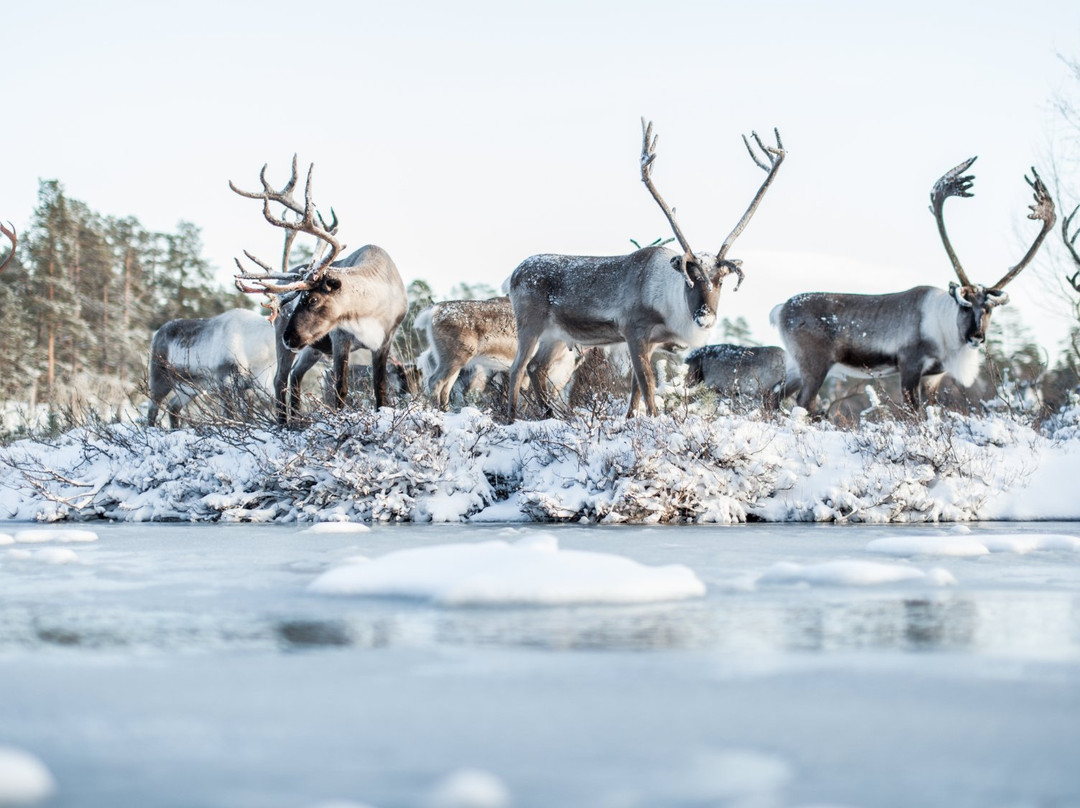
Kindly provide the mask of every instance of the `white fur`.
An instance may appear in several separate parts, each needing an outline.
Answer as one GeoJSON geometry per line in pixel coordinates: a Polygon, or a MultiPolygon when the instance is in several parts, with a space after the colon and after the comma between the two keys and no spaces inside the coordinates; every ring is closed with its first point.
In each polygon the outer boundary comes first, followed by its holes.
{"type": "Polygon", "coordinates": [[[359,317],[342,320],[336,327],[348,334],[360,345],[370,350],[375,351],[382,347],[386,340],[387,335],[383,324],[380,320],[373,317],[359,317]]]}
{"type": "Polygon", "coordinates": [[[935,344],[939,351],[939,358],[946,372],[964,386],[970,386],[977,378],[981,364],[981,352],[964,341],[957,323],[958,305],[953,296],[946,292],[935,289],[928,293],[923,302],[922,309],[921,332],[923,337],[935,344]]]}
{"type": "Polygon", "coordinates": [[[674,333],[678,335],[682,343],[691,348],[705,345],[712,329],[698,326],[688,308],[685,291],[687,287],[682,276],[673,270],[670,265],[670,250],[657,253],[650,262],[649,268],[644,287],[641,291],[641,298],[655,307],[663,316],[667,327],[674,333]]]}
{"type": "MultiPolygon", "coordinates": [[[[190,345],[171,343],[167,346],[166,359],[171,366],[195,377],[220,378],[224,367],[235,366],[243,373],[250,374],[268,393],[271,389],[276,362],[276,353],[274,329],[268,319],[250,310],[234,309],[208,320],[206,327],[190,345]]],[[[182,396],[178,388],[176,395],[182,396]]],[[[194,396],[193,391],[186,400],[194,396]]]]}

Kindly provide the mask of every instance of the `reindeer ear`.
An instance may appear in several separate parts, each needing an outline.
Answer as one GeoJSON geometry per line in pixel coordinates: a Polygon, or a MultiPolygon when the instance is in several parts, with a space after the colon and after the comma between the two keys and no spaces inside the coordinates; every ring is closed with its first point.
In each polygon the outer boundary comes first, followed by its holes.
{"type": "Polygon", "coordinates": [[[325,279],[323,284],[327,292],[334,292],[341,288],[342,283],[340,279],[329,274],[325,279]]]}
{"type": "Polygon", "coordinates": [[[684,270],[684,256],[675,256],[670,259],[671,266],[675,271],[684,276],[688,287],[693,288],[694,282],[691,278],[692,269],[693,265],[686,261],[686,267],[684,270]]]}
{"type": "Polygon", "coordinates": [[[1003,305],[1009,302],[1009,296],[1003,290],[997,289],[988,289],[986,292],[986,303],[988,307],[994,307],[1003,305]]]}

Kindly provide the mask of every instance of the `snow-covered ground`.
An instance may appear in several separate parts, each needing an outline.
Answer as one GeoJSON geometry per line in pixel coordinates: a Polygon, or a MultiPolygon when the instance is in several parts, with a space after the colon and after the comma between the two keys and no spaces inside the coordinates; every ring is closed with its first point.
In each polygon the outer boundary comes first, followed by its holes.
{"type": "Polygon", "coordinates": [[[1027,416],[999,413],[976,417],[933,411],[924,419],[867,423],[852,431],[808,421],[803,411],[768,419],[754,413],[709,412],[697,401],[685,413],[627,420],[608,411],[555,420],[502,425],[475,408],[445,415],[421,405],[375,413],[358,409],[320,420],[301,432],[228,427],[170,431],[127,425],[77,429],[50,443],[20,441],[0,450],[0,517],[46,521],[73,519],[287,522],[306,521],[556,521],[632,523],[779,521],[898,522],[990,520],[1080,519],[1080,404],[1035,430],[1027,416]]]}
{"type": "Polygon", "coordinates": [[[1078,524],[621,526],[376,525],[369,531],[312,531],[301,525],[181,525],[96,523],[86,527],[12,525],[0,553],[0,802],[11,793],[50,807],[118,805],[421,808],[632,808],[714,806],[734,808],[1068,806],[1080,804],[1080,528],[1078,524]],[[42,550],[64,551],[60,564],[42,550]]]}

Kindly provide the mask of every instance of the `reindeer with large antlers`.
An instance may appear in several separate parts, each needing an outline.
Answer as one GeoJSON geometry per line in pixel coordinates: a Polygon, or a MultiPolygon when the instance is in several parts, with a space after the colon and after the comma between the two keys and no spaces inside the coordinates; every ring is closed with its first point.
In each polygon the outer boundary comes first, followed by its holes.
{"type": "Polygon", "coordinates": [[[755,133],[751,135],[764,156],[759,158],[746,138],[742,138],[755,163],[768,174],[743,216],[715,254],[694,252],[677,224],[673,210],[666,204],[654,186],[651,175],[657,144],[651,124],[642,119],[641,179],[666,216],[683,251],[683,255],[659,246],[649,246],[624,256],[604,257],[537,255],[526,259],[516,268],[505,285],[513,305],[518,331],[518,350],[511,368],[508,415],[515,419],[524,370],[543,344],[560,341],[570,345],[607,345],[625,342],[629,349],[633,371],[628,417],[633,415],[642,396],[649,415],[656,415],[655,379],[649,359],[657,346],[668,342],[691,347],[703,344],[716,320],[722,281],[730,273],[742,280],[741,261],[726,258],[730,247],[754,214],[786,154],[776,131],[776,146],[765,145],[755,133]]]}
{"type": "Polygon", "coordinates": [[[1028,218],[1042,221],[1041,229],[1023,258],[990,288],[970,282],[948,239],[943,216],[944,201],[951,196],[970,197],[974,176],[963,176],[977,158],[973,157],[947,172],[932,186],[931,207],[944,248],[960,282],[950,282],[948,291],[924,285],[899,293],[862,295],[833,293],[803,293],[774,308],[770,316],[802,378],[797,403],[808,410],[830,370],[839,365],[846,375],[875,376],[899,373],[904,402],[916,411],[922,404],[918,387],[925,376],[928,395],[932,399],[946,373],[967,387],[979,375],[980,349],[985,340],[992,309],[1009,301],[1003,290],[1031,261],[1056,220],[1052,199],[1034,167],[1028,183],[1035,195],[1028,218]]]}
{"type": "Polygon", "coordinates": [[[244,197],[263,200],[263,217],[271,224],[286,231],[286,248],[280,273],[245,250],[245,255],[262,269],[262,274],[247,273],[238,259],[237,286],[245,292],[268,294],[271,308],[278,317],[279,356],[274,390],[279,423],[288,421],[289,401],[295,402],[300,376],[318,359],[309,352],[297,359],[295,353],[311,346],[332,352],[336,407],[343,407],[347,393],[349,352],[355,347],[367,348],[372,354],[372,376],[376,409],[387,403],[387,363],[394,334],[407,309],[405,289],[393,260],[382,248],[368,244],[339,261],[334,261],[345,248],[336,238],[337,218],[327,225],[311,200],[313,164],[308,169],[303,205],[292,196],[298,177],[294,155],[291,178],[281,190],[274,190],[265,177],[266,165],[260,173],[261,191],[243,191],[230,182],[230,189],[244,197]],[[300,270],[288,269],[289,246],[297,233],[310,234],[321,244],[308,266],[300,270]],[[273,215],[271,202],[296,215],[295,221],[273,215]]]}

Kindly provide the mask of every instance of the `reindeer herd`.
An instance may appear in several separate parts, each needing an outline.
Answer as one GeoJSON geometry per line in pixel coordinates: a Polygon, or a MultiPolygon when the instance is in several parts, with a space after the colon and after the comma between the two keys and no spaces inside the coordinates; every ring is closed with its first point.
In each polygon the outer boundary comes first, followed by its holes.
{"type": "MultiPolygon", "coordinates": [[[[366,245],[343,258],[336,214],[328,224],[311,202],[313,165],[308,170],[302,203],[293,196],[299,178],[294,155],[290,180],[276,191],[260,171],[261,190],[246,191],[228,183],[241,196],[261,201],[265,220],[286,234],[280,269],[244,252],[257,269],[249,270],[237,259],[236,285],[244,292],[264,294],[270,318],[239,309],[208,319],[170,321],[155,334],[151,351],[149,424],[154,425],[163,403],[176,427],[182,407],[210,383],[228,381],[272,393],[275,418],[283,426],[296,418],[303,376],[323,357],[331,357],[331,405],[342,408],[348,392],[350,355],[359,348],[369,352],[375,407],[387,404],[391,384],[397,392],[418,392],[417,374],[437,407],[447,409],[459,375],[471,371],[475,384],[492,371],[506,371],[506,414],[511,421],[518,417],[525,376],[544,417],[554,414],[553,399],[566,391],[583,359],[623,350],[629,377],[628,418],[643,404],[648,414],[656,416],[654,354],[660,346],[677,351],[695,349],[686,356],[688,383],[706,385],[726,397],[751,397],[770,409],[797,393],[797,405],[810,410],[826,377],[833,373],[872,377],[899,373],[904,407],[918,411],[947,374],[966,386],[975,380],[992,310],[1009,300],[1003,289],[1029,264],[1056,221],[1053,201],[1035,170],[1027,181],[1035,194],[1029,217],[1042,225],[1026,254],[992,287],[971,283],[949,241],[942,211],[948,197],[971,197],[973,157],[947,172],[932,186],[931,207],[943,245],[959,280],[945,289],[923,286],[891,294],[804,293],[776,306],[769,317],[780,333],[783,348],[708,345],[725,277],[733,273],[742,284],[742,262],[727,253],[754,215],[787,155],[777,130],[773,146],[754,134],[742,138],[752,160],[767,174],[746,210],[715,253],[694,252],[652,179],[657,142],[652,125],[642,120],[641,182],[665,214],[682,254],[654,244],[620,256],[600,257],[545,254],[528,257],[504,281],[504,297],[436,303],[416,316],[414,327],[426,335],[428,347],[412,367],[391,356],[391,343],[408,310],[405,289],[393,260],[381,247],[366,245]],[[298,233],[314,236],[319,245],[310,262],[293,267],[288,256],[298,233]]],[[[1080,291],[1080,258],[1075,247],[1080,228],[1069,235],[1075,212],[1063,221],[1062,236],[1079,272],[1069,282],[1080,291]]],[[[0,227],[14,244],[14,233],[0,227]]]]}

